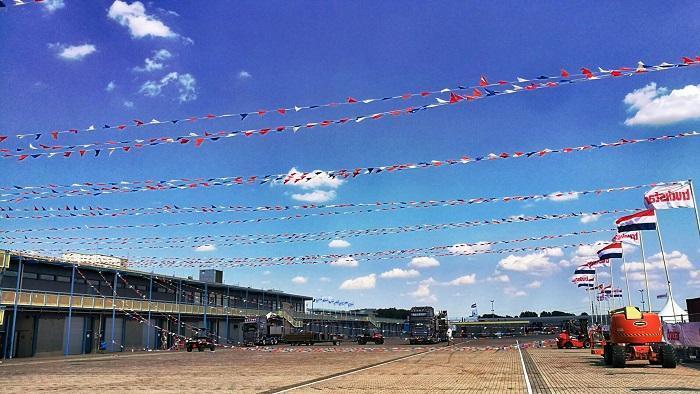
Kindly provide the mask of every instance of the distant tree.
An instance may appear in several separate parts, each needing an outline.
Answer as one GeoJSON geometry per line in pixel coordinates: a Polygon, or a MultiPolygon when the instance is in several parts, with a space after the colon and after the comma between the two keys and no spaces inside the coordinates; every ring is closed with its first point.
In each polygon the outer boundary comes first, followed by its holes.
{"type": "Polygon", "coordinates": [[[551,312],[551,316],[561,317],[562,316],[576,316],[572,313],[569,313],[555,310],[551,312]]]}
{"type": "Polygon", "coordinates": [[[584,312],[580,314],[582,315],[580,316],[588,316],[590,315],[586,312],[584,312]]]}
{"type": "Polygon", "coordinates": [[[542,311],[539,315],[539,317],[551,317],[552,315],[551,313],[546,311],[542,311]]]}
{"type": "Polygon", "coordinates": [[[524,311],[520,313],[519,317],[522,318],[529,318],[538,317],[538,315],[536,312],[528,311],[524,311]]]}
{"type": "Polygon", "coordinates": [[[484,318],[504,318],[504,316],[502,316],[495,314],[484,314],[479,317],[484,318]]]}

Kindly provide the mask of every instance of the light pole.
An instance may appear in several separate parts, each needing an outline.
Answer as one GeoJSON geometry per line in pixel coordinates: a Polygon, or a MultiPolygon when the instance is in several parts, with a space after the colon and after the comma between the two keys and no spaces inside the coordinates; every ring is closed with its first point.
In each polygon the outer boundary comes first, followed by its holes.
{"type": "Polygon", "coordinates": [[[645,309],[645,305],[644,292],[646,290],[642,289],[639,289],[641,299],[642,307],[642,311],[646,310],[645,309]]]}
{"type": "Polygon", "coordinates": [[[492,318],[495,318],[494,307],[494,300],[490,300],[491,306],[491,312],[492,318]]]}

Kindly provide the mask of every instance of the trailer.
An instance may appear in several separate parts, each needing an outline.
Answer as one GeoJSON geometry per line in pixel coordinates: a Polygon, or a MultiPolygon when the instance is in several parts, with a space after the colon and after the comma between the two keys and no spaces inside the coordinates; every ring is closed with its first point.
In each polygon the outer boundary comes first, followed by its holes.
{"type": "Polygon", "coordinates": [[[341,342],[341,338],[339,335],[306,331],[301,331],[296,333],[290,333],[283,336],[282,341],[292,346],[307,345],[313,345],[317,343],[332,343],[333,345],[337,345],[341,342]]]}
{"type": "Polygon", "coordinates": [[[283,318],[273,313],[269,313],[264,316],[247,317],[244,321],[243,326],[243,343],[247,346],[265,346],[277,344],[281,339],[284,333],[284,322],[283,318]]]}

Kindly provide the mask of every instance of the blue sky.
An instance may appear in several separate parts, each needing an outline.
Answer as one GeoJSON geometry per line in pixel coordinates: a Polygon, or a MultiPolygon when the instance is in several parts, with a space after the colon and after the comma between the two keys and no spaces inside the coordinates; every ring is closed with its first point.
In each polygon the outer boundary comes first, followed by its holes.
{"type": "MultiPolygon", "coordinates": [[[[63,1],[51,1],[51,7],[33,4],[0,10],[2,43],[0,134],[46,131],[139,119],[170,119],[210,113],[241,112],[397,94],[477,83],[481,74],[492,80],[557,74],[562,67],[573,73],[583,66],[593,69],[680,61],[682,56],[696,56],[699,28],[690,15],[699,11],[696,2],[624,5],[540,2],[524,9],[471,2],[429,3],[406,8],[397,2],[314,2],[201,2],[63,1]]],[[[40,159],[20,163],[3,159],[0,185],[17,185],[285,173],[293,168],[305,171],[441,159],[494,152],[553,148],[697,130],[700,102],[700,67],[687,68],[506,96],[386,120],[209,143],[201,147],[167,145],[102,158],[40,159]],[[631,126],[624,123],[639,114],[648,116],[631,126]],[[677,115],[671,120],[663,118],[670,110],[677,115]]],[[[529,160],[510,160],[368,177],[312,189],[284,186],[234,187],[41,200],[42,206],[97,205],[112,207],[148,207],[162,205],[246,205],[295,204],[294,196],[320,191],[308,197],[334,197],[328,203],[488,197],[602,188],[699,177],[698,140],[689,139],[529,160]]],[[[409,259],[360,262],[357,267],[313,266],[226,269],[225,281],[347,300],[366,307],[430,304],[447,308],[452,316],[468,315],[468,306],[476,301],[482,314],[489,309],[488,300],[496,299],[496,312],[513,314],[525,309],[586,311],[585,294],[568,284],[574,262],[586,259],[569,248],[547,257],[517,253],[513,260],[526,265],[540,263],[546,270],[511,271],[497,268],[504,254],[439,257],[439,267],[419,268],[417,277],[386,279],[380,275],[395,268],[408,269],[409,259]],[[341,289],[342,282],[375,274],[374,287],[354,290],[341,289]],[[473,284],[449,285],[454,279],[474,274],[473,284]]],[[[175,227],[164,230],[41,232],[39,236],[179,236],[329,231],[498,218],[509,216],[642,207],[641,190],[563,201],[516,202],[400,211],[231,226],[175,227]]],[[[348,248],[330,248],[327,241],[221,247],[207,253],[186,249],[130,249],[128,256],[222,257],[277,256],[359,252],[510,239],[612,227],[613,215],[587,223],[572,219],[346,239],[348,248]]],[[[395,108],[397,102],[305,111],[294,114],[228,119],[60,137],[66,143],[141,138],[196,132],[256,128],[366,114],[395,108]]],[[[677,300],[697,296],[700,288],[700,243],[691,209],[660,212],[667,254],[676,251],[672,276],[677,300]]],[[[277,215],[231,214],[192,214],[93,219],[4,220],[3,228],[173,222],[277,215]]],[[[559,245],[609,239],[599,234],[515,246],[559,245]]],[[[648,256],[659,252],[652,232],[645,237],[648,256]]],[[[2,147],[26,147],[27,141],[7,140],[2,147]]],[[[433,98],[411,100],[411,104],[426,104],[433,98]]],[[[630,250],[627,260],[638,261],[638,253],[630,250]]],[[[659,285],[662,271],[656,270],[654,284],[659,285]]],[[[193,274],[193,270],[179,269],[175,274],[193,274]]],[[[623,282],[617,269],[615,283],[623,282]]]]}

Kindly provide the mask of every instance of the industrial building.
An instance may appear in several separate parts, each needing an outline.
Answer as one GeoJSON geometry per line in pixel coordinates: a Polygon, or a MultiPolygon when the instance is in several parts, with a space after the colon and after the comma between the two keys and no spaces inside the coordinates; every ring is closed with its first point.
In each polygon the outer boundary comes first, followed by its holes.
{"type": "Polygon", "coordinates": [[[252,316],[260,316],[273,312],[284,318],[288,331],[307,330],[341,333],[349,336],[366,329],[385,330],[386,335],[399,335],[401,321],[360,314],[306,313],[306,303],[311,297],[286,293],[281,291],[257,289],[223,284],[222,271],[201,270],[199,280],[169,276],[124,268],[121,261],[111,266],[102,260],[95,265],[84,261],[78,262],[0,251],[0,354],[2,358],[29,357],[40,355],[65,355],[150,349],[169,349],[180,338],[192,335],[194,331],[205,328],[222,344],[239,344],[242,340],[243,319],[252,316]]]}

